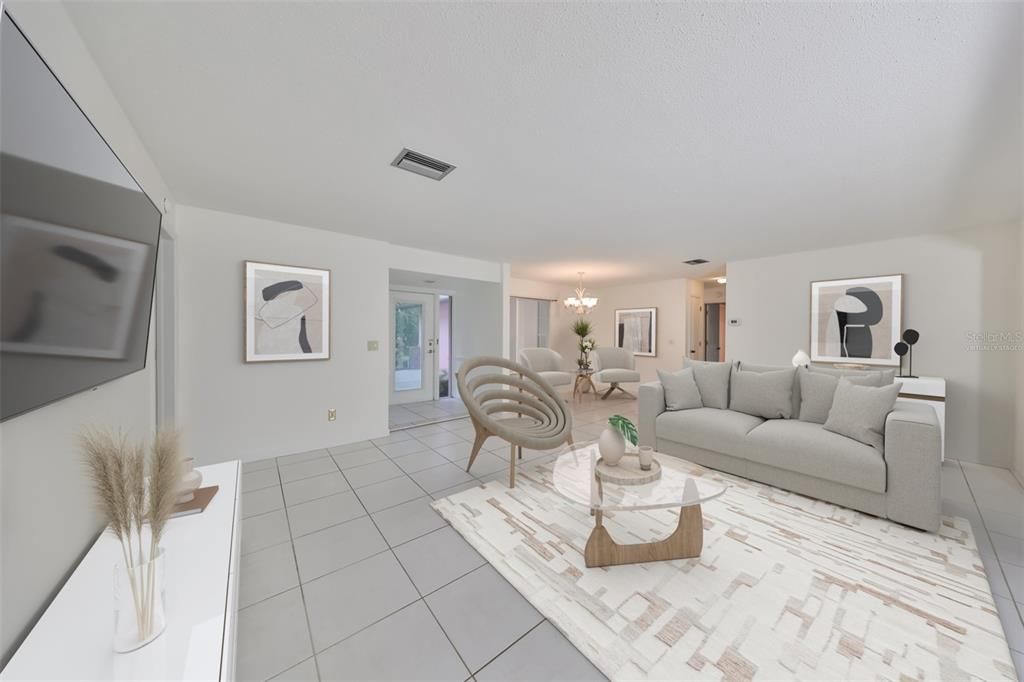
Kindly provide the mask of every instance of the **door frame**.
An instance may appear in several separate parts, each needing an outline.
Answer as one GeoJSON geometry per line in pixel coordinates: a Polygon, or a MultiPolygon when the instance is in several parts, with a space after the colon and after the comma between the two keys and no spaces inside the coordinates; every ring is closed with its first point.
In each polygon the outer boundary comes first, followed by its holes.
{"type": "MultiPolygon", "coordinates": [[[[431,355],[433,383],[429,400],[439,400],[439,357],[436,351],[439,340],[439,299],[441,295],[449,295],[454,302],[454,293],[446,290],[431,289],[409,286],[389,286],[389,333],[387,342],[388,354],[388,383],[389,387],[388,400],[388,405],[400,405],[404,402],[394,402],[395,393],[394,386],[394,323],[392,295],[397,294],[410,294],[427,295],[432,297],[432,313],[433,327],[431,331],[435,350],[431,355]]],[[[454,352],[454,340],[452,337],[450,345],[450,354],[449,365],[453,364],[454,352]]],[[[452,303],[452,324],[454,327],[454,303],[452,303]]],[[[450,387],[454,379],[453,375],[449,380],[450,387]]],[[[405,402],[421,402],[409,400],[405,402]]]]}

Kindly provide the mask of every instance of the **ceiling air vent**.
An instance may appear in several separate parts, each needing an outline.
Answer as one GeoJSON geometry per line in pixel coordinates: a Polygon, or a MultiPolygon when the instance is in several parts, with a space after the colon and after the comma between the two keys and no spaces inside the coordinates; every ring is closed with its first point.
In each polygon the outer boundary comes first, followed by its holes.
{"type": "Polygon", "coordinates": [[[685,264],[694,266],[697,265],[705,264],[709,262],[707,259],[701,258],[697,258],[684,261],[685,264]]]}
{"type": "Polygon", "coordinates": [[[391,165],[404,170],[439,181],[453,170],[455,166],[408,149],[404,148],[400,154],[395,158],[391,165]]]}

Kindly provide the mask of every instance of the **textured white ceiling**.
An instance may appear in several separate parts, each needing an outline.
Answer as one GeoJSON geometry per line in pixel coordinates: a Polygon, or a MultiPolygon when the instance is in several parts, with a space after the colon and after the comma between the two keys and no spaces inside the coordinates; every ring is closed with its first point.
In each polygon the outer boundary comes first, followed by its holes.
{"type": "Polygon", "coordinates": [[[490,4],[114,2],[67,3],[76,25],[180,202],[384,239],[395,243],[514,263],[514,275],[572,282],[582,268],[592,283],[690,274],[682,260],[701,255],[718,263],[738,258],[1017,220],[1021,212],[1021,5],[1017,3],[928,3],[490,4]],[[404,145],[458,166],[441,184],[395,169],[388,164],[404,145]]]}

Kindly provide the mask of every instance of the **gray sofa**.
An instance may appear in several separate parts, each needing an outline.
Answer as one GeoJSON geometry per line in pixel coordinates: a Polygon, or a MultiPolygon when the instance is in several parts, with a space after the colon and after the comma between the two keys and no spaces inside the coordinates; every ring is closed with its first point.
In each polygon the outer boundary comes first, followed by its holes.
{"type": "MultiPolygon", "coordinates": [[[[639,385],[639,443],[701,465],[848,507],[927,531],[937,531],[940,524],[941,490],[941,438],[936,414],[930,406],[898,402],[885,420],[883,450],[824,429],[822,424],[799,419],[801,400],[799,374],[794,373],[791,417],[767,419],[732,410],[707,407],[667,411],[663,385],[658,381],[639,385]]],[[[837,376],[866,374],[814,367],[799,371],[824,372],[837,376]]],[[[742,371],[775,371],[786,368],[735,364],[742,371]]],[[[891,383],[893,372],[877,374],[878,384],[891,383]]],[[[737,382],[733,372],[729,383],[737,382]]]]}

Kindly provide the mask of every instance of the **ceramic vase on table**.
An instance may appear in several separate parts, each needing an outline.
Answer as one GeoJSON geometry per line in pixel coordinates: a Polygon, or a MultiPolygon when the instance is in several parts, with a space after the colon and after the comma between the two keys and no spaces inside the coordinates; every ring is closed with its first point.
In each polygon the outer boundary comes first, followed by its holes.
{"type": "Polygon", "coordinates": [[[626,445],[624,437],[618,430],[611,427],[606,427],[598,439],[598,445],[599,451],[605,463],[610,466],[616,466],[625,453],[626,445]]]}
{"type": "Polygon", "coordinates": [[[182,458],[182,477],[178,489],[178,496],[176,501],[180,504],[192,501],[196,490],[201,486],[202,480],[202,474],[194,468],[195,461],[193,457],[182,458]]]}

